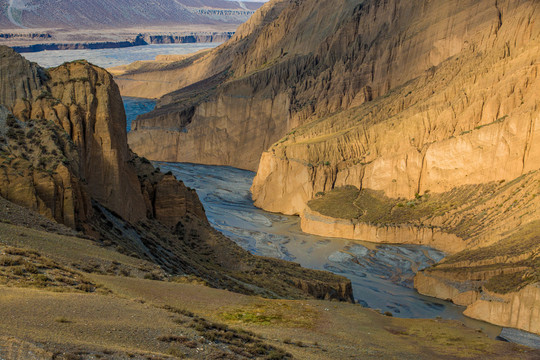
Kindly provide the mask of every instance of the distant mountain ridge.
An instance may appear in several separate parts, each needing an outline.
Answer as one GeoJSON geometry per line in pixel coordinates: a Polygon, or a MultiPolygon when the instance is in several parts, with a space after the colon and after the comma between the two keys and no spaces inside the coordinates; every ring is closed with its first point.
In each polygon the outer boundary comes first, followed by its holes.
{"type": "Polygon", "coordinates": [[[191,24],[243,23],[263,4],[258,2],[250,2],[218,0],[153,0],[149,1],[135,0],[119,0],[115,1],[95,0],[0,0],[0,29],[35,28],[59,28],[82,29],[118,28],[134,26],[145,26],[191,24]]]}

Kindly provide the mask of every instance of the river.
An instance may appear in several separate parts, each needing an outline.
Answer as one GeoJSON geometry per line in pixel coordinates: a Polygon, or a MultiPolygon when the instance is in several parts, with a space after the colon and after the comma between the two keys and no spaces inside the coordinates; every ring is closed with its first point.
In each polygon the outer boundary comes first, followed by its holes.
{"type": "Polygon", "coordinates": [[[413,289],[413,279],[416,272],[440,260],[445,256],[442,252],[424,246],[414,245],[390,245],[323,237],[303,233],[300,228],[299,217],[270,213],[255,207],[252,200],[250,189],[255,173],[249,171],[223,166],[211,166],[198,164],[154,162],[164,172],[170,171],[188,186],[196,190],[205,209],[208,218],[212,226],[233,240],[242,247],[254,254],[278,258],[296,262],[307,268],[329,271],[351,279],[355,299],[364,306],[390,313],[394,316],[406,318],[438,318],[459,320],[469,327],[481,330],[493,339],[499,336],[507,340],[540,349],[540,336],[514,329],[502,327],[466,317],[462,313],[465,308],[446,301],[421,295],[413,289]]]}
{"type": "MultiPolygon", "coordinates": [[[[255,173],[230,167],[177,163],[156,163],[163,171],[170,171],[188,186],[197,190],[211,224],[238,244],[254,254],[279,258],[297,262],[308,268],[326,270],[345,276],[351,280],[355,299],[362,305],[385,312],[391,312],[393,316],[408,318],[440,318],[460,320],[470,327],[480,329],[492,337],[496,337],[501,331],[500,327],[465,317],[462,313],[464,308],[445,301],[420,295],[413,289],[413,277],[416,272],[442,259],[445,254],[429,247],[410,245],[386,245],[317,236],[302,233],[299,226],[299,218],[270,213],[255,207],[249,190],[255,173]]],[[[176,44],[172,45],[153,45],[123,49],[85,50],[66,50],[29,53],[23,55],[45,67],[58,65],[66,61],[84,58],[99,66],[106,67],[121,65],[138,60],[149,60],[160,54],[184,54],[216,46],[218,44],[176,44]]],[[[124,98],[128,131],[137,115],[152,111],[156,101],[136,98],[124,98]]],[[[501,332],[506,339],[540,348],[540,337],[505,327],[501,332]]]]}

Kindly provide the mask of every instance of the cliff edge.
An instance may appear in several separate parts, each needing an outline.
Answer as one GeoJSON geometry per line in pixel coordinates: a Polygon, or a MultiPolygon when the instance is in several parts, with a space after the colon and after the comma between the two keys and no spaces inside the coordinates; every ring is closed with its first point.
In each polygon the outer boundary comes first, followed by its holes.
{"type": "Polygon", "coordinates": [[[12,85],[0,87],[0,195],[7,200],[81,232],[102,245],[157,264],[169,275],[191,274],[204,279],[209,285],[248,294],[257,294],[268,297],[304,298],[308,297],[353,301],[350,280],[325,272],[304,269],[293,263],[253,256],[239,247],[209,225],[202,206],[195,192],[169,174],[163,174],[147,160],[132,153],[127,145],[125,112],[118,88],[109,73],[84,61],[76,61],[46,70],[30,63],[7,47],[0,47],[1,68],[0,81],[12,85]]]}

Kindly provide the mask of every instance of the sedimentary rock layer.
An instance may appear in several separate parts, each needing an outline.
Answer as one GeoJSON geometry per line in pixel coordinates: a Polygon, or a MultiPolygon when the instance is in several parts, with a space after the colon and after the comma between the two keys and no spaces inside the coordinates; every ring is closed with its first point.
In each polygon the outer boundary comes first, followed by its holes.
{"type": "MultiPolygon", "coordinates": [[[[482,285],[491,290],[489,281],[505,274],[523,274],[506,289],[492,290],[516,298],[529,284],[538,282],[534,266],[513,261],[499,261],[489,247],[538,223],[538,171],[540,167],[540,86],[538,54],[540,50],[540,4],[535,1],[376,1],[304,1],[274,1],[259,11],[257,19],[244,26],[244,32],[212,52],[171,65],[135,69],[122,80],[123,91],[133,95],[146,84],[160,93],[173,90],[159,101],[157,109],[137,120],[129,142],[143,154],[156,159],[231,165],[258,171],[252,189],[256,205],[270,211],[303,215],[303,229],[319,234],[387,241],[430,243],[451,252],[477,250],[479,259],[486,253],[491,264],[507,264],[503,273],[466,269],[446,262],[446,272],[455,279],[454,284],[418,286],[423,293],[431,286],[442,289],[434,296],[449,297],[461,304],[498,299],[483,296],[482,285]],[[335,219],[308,209],[309,200],[349,184],[361,190],[381,191],[379,200],[391,205],[380,219],[335,219]],[[166,85],[151,83],[161,72],[175,81],[166,85]],[[481,273],[481,283],[471,286],[471,279],[481,273]],[[263,148],[275,139],[275,143],[265,152],[263,148]],[[524,266],[532,272],[520,273],[524,266]]],[[[497,319],[487,302],[469,311],[489,321],[530,329],[522,320],[508,319],[506,307],[497,319]]],[[[526,249],[517,247],[516,256],[537,259],[526,249]]],[[[369,203],[359,210],[370,213],[369,203]]],[[[532,314],[531,302],[526,302],[527,311],[532,314]]],[[[436,267],[432,277],[441,273],[436,267]]],[[[533,237],[534,249],[539,242],[533,237]]]]}
{"type": "Polygon", "coordinates": [[[122,101],[117,87],[109,73],[84,61],[76,61],[46,70],[33,65],[9,48],[0,46],[1,69],[0,78],[3,84],[6,78],[12,86],[0,87],[0,195],[9,201],[71,227],[98,241],[104,246],[112,246],[119,251],[154,262],[169,274],[191,274],[201,277],[212,286],[249,294],[257,294],[269,297],[303,298],[308,297],[353,301],[350,280],[325,272],[306,270],[293,263],[253,256],[210,226],[196,192],[186,187],[170,174],[163,174],[148,161],[133,154],[128,147],[126,135],[126,119],[122,101]]]}
{"type": "Polygon", "coordinates": [[[453,253],[465,249],[466,243],[464,240],[453,234],[446,233],[436,228],[414,226],[410,224],[402,224],[383,226],[379,226],[347,219],[337,219],[325,216],[310,209],[306,209],[301,216],[301,225],[302,231],[308,233],[326,237],[334,237],[381,243],[408,244],[418,244],[432,247],[447,252],[453,253]]]}
{"type": "MultiPolygon", "coordinates": [[[[152,44],[198,43],[224,42],[231,38],[235,32],[190,32],[192,33],[162,34],[139,34],[133,38],[124,40],[113,41],[79,42],[67,42],[65,43],[50,41],[34,43],[27,45],[20,44],[10,47],[18,53],[35,52],[50,50],[69,50],[92,49],[124,48],[128,47],[141,46],[152,44]]],[[[38,37],[31,37],[28,42],[33,42],[38,37]]],[[[0,34],[0,38],[4,35],[10,34],[0,34]]]]}

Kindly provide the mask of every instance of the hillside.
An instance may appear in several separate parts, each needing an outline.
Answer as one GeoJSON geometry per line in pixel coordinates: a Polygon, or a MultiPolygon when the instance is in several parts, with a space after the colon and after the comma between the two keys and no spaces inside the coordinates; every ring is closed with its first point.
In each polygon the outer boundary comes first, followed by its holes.
{"type": "Polygon", "coordinates": [[[535,1],[419,1],[275,1],[263,6],[233,39],[211,52],[172,64],[135,66],[117,76],[122,92],[132,95],[164,94],[154,111],[139,118],[128,136],[131,147],[151,159],[229,165],[258,171],[252,189],[256,205],[270,211],[301,215],[303,231],[324,235],[383,242],[417,243],[437,247],[457,256],[475,251],[465,262],[446,262],[417,276],[418,291],[468,305],[468,315],[507,326],[538,332],[534,324],[540,323],[537,264],[540,228],[538,171],[540,167],[538,54],[540,50],[540,4],[535,1]],[[157,86],[151,81],[162,76],[172,79],[166,86],[157,86]],[[511,249],[513,256],[496,256],[494,249],[511,249]],[[529,233],[527,246],[519,246],[520,234],[529,233]],[[499,279],[508,285],[493,287],[499,279]],[[353,197],[340,197],[343,191],[353,197]]]}
{"type": "Polygon", "coordinates": [[[101,0],[84,1],[80,0],[71,1],[59,0],[23,0],[19,1],[9,0],[0,0],[0,29],[32,28],[37,29],[101,29],[177,25],[228,23],[239,24],[247,20],[261,4],[256,2],[237,2],[221,0],[169,0],[137,1],[122,0],[113,2],[101,0]]]}
{"type": "MultiPolygon", "coordinates": [[[[204,285],[203,281],[192,276],[164,277],[162,271],[153,263],[121,254],[64,230],[64,236],[51,232],[53,227],[62,232],[58,226],[41,219],[39,223],[51,225],[48,231],[7,223],[2,211],[0,215],[0,351],[0,357],[7,360],[32,359],[179,359],[324,359],[353,358],[361,354],[363,359],[393,358],[438,359],[536,359],[540,352],[514,344],[490,339],[479,330],[469,329],[454,321],[391,318],[353,304],[315,300],[272,300],[215,289],[204,285]]],[[[27,220],[36,220],[40,217],[25,210],[27,220]]]]}

